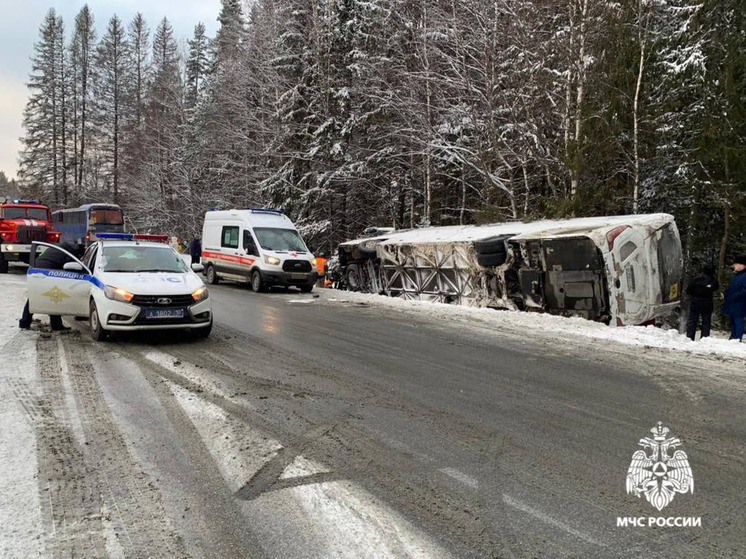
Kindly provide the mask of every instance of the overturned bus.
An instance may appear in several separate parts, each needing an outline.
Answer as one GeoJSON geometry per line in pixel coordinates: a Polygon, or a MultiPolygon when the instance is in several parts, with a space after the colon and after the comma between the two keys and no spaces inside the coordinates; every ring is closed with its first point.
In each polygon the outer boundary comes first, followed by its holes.
{"type": "Polygon", "coordinates": [[[672,215],[650,214],[521,223],[504,223],[479,226],[454,226],[395,231],[380,236],[349,241],[338,246],[339,261],[345,271],[348,289],[416,300],[515,310],[529,310],[581,317],[614,325],[636,325],[648,323],[668,314],[678,306],[682,271],[682,257],[679,233],[672,215]]]}

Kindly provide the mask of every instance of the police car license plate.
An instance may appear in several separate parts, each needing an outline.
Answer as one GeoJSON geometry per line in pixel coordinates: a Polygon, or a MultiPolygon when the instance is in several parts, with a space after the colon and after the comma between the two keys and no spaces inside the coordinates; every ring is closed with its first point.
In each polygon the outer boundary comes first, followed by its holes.
{"type": "Polygon", "coordinates": [[[172,309],[148,308],[145,311],[145,319],[177,319],[184,318],[185,314],[185,309],[181,308],[172,309]]]}
{"type": "Polygon", "coordinates": [[[291,273],[290,276],[291,279],[306,279],[307,275],[308,274],[302,273],[291,273]]]}

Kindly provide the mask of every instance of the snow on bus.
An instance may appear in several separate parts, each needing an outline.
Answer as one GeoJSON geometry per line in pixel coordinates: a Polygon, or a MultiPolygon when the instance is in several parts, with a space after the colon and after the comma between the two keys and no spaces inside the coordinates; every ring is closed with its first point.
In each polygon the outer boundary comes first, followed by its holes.
{"type": "Polygon", "coordinates": [[[640,215],[549,220],[526,223],[502,223],[478,226],[454,226],[395,231],[375,237],[349,241],[338,246],[339,260],[345,271],[348,289],[409,299],[513,310],[540,311],[595,320],[614,325],[636,325],[650,323],[668,314],[678,306],[682,271],[682,257],[679,233],[673,217],[667,214],[640,215]]]}

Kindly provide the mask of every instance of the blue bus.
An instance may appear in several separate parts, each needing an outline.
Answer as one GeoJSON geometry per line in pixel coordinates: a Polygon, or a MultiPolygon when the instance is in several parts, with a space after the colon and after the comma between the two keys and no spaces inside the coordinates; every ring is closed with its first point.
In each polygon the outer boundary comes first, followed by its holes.
{"type": "Polygon", "coordinates": [[[84,205],[77,208],[58,210],[52,213],[53,230],[60,232],[60,242],[87,246],[96,239],[96,233],[109,232],[124,232],[124,217],[122,209],[118,205],[97,203],[84,205]]]}

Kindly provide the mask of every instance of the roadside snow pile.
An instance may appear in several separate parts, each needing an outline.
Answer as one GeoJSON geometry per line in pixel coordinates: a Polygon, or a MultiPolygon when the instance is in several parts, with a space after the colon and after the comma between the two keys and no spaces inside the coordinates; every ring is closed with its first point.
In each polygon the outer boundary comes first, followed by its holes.
{"type": "Polygon", "coordinates": [[[36,334],[18,329],[18,321],[26,298],[25,277],[7,276],[0,278],[0,301],[3,311],[0,315],[0,374],[0,435],[0,526],[0,557],[9,558],[42,557],[45,544],[38,490],[36,444],[36,438],[31,415],[38,412],[35,406],[41,395],[41,391],[36,370],[36,334]]]}
{"type": "Polygon", "coordinates": [[[363,303],[400,309],[443,319],[462,319],[472,322],[476,321],[485,325],[529,333],[538,331],[565,337],[572,336],[582,336],[588,338],[614,341],[625,345],[658,348],[700,355],[714,355],[736,357],[746,359],[746,344],[717,337],[706,338],[698,341],[691,341],[684,335],[675,330],[649,326],[610,327],[603,324],[575,317],[570,318],[546,314],[479,308],[420,301],[412,301],[376,295],[347,292],[341,292],[337,295],[330,291],[325,299],[331,302],[342,302],[363,303]]]}

